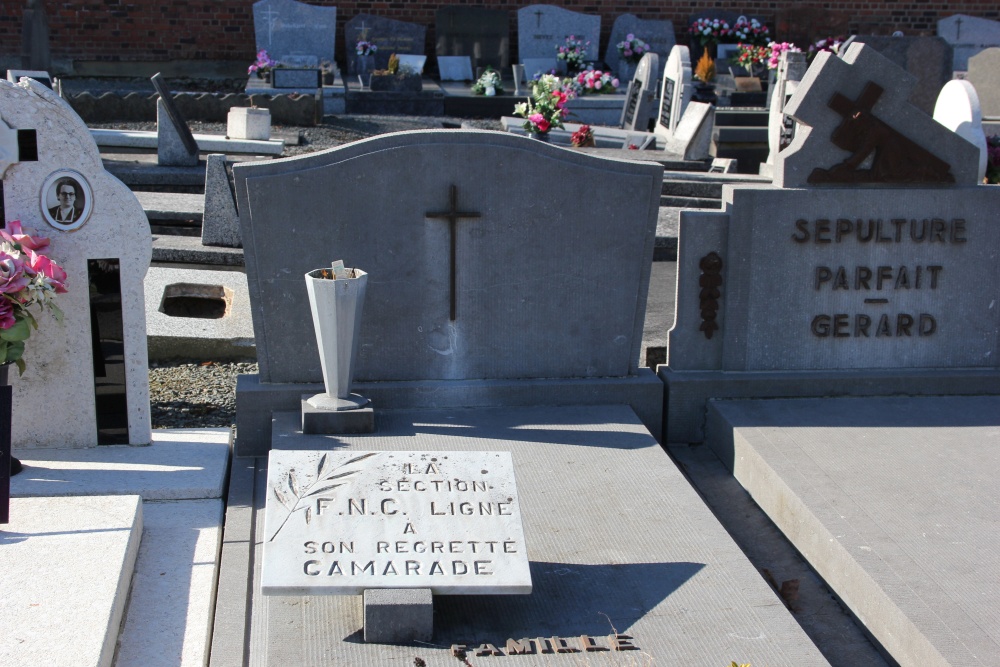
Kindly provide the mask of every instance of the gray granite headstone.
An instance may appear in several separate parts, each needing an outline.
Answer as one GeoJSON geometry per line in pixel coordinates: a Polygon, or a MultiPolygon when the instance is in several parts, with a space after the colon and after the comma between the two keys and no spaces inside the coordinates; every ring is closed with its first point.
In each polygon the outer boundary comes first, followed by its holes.
{"type": "Polygon", "coordinates": [[[393,133],[292,160],[235,165],[234,171],[262,383],[320,382],[321,375],[303,274],[339,258],[366,271],[369,277],[355,381],[605,377],[625,377],[637,372],[649,262],[638,258],[651,257],[659,202],[661,166],[595,158],[506,133],[463,130],[393,133]],[[552,191],[552,173],[576,185],[572,190],[552,191]],[[579,188],[593,194],[581,199],[579,188]]]}
{"type": "Polygon", "coordinates": [[[941,37],[906,37],[860,36],[855,37],[855,43],[863,43],[871,46],[903,70],[916,77],[917,82],[910,99],[916,107],[931,115],[937,97],[945,83],[952,79],[952,70],[953,48],[941,37]]]}
{"type": "Polygon", "coordinates": [[[526,58],[548,58],[555,57],[558,47],[563,45],[567,37],[573,36],[582,41],[591,43],[587,48],[587,60],[599,60],[600,29],[601,19],[600,15],[589,15],[571,11],[552,5],[539,4],[523,7],[518,10],[518,52],[521,63],[526,58]]]}
{"type": "Polygon", "coordinates": [[[274,60],[292,62],[302,65],[317,65],[323,61],[334,61],[336,25],[336,7],[320,7],[290,0],[260,0],[253,5],[254,25],[257,49],[265,49],[274,60]]]}
{"type": "Polygon", "coordinates": [[[437,56],[467,56],[471,59],[473,73],[480,67],[492,66],[495,71],[506,72],[511,64],[510,57],[510,13],[505,10],[495,10],[476,7],[447,6],[439,8],[436,12],[436,52],[437,56]]]}
{"type": "Polygon", "coordinates": [[[967,71],[969,58],[988,48],[1000,46],[1000,22],[992,20],[959,14],[955,14],[937,22],[937,35],[952,45],[954,52],[952,68],[956,71],[967,71]]]}
{"type": "Polygon", "coordinates": [[[979,98],[983,118],[991,120],[1000,119],[1000,47],[994,47],[985,50],[969,59],[969,69],[965,79],[974,85],[979,98]]]}
{"type": "Polygon", "coordinates": [[[665,62],[676,42],[674,29],[672,21],[640,19],[633,14],[625,14],[616,18],[611,30],[609,41],[604,56],[604,62],[612,72],[618,72],[620,55],[616,45],[625,40],[626,35],[631,34],[647,43],[651,47],[651,52],[658,55],[661,62],[665,62]]]}
{"type": "Polygon", "coordinates": [[[374,43],[378,49],[374,55],[375,69],[385,69],[392,54],[403,55],[425,55],[426,26],[368,14],[358,14],[350,19],[345,26],[345,46],[349,73],[356,73],[355,63],[357,58],[356,43],[362,40],[374,43]]]}
{"type": "Polygon", "coordinates": [[[978,149],[913,106],[908,98],[915,78],[867,45],[856,41],[842,58],[823,52],[815,58],[785,109],[798,123],[791,145],[776,156],[774,186],[724,186],[722,212],[683,212],[679,231],[677,315],[668,339],[668,366],[659,372],[668,385],[666,441],[700,441],[707,398],[828,396],[837,394],[948,393],[943,387],[996,386],[1000,364],[1000,312],[994,303],[1000,290],[1000,267],[995,258],[1000,236],[994,213],[1000,205],[1000,189],[978,184],[978,149]]]}
{"type": "Polygon", "coordinates": [[[209,154],[206,159],[205,200],[202,227],[202,244],[206,246],[235,247],[242,247],[238,217],[230,178],[226,164],[226,156],[222,154],[209,154]]]}

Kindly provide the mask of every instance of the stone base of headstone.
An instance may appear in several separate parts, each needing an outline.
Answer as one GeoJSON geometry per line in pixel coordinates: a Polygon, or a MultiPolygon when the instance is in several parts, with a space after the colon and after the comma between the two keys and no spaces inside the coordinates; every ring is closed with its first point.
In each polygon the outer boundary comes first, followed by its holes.
{"type": "Polygon", "coordinates": [[[199,157],[197,152],[193,153],[188,152],[180,135],[175,128],[166,110],[163,100],[157,99],[157,149],[158,165],[163,166],[197,166],[199,157]]]}
{"type": "Polygon", "coordinates": [[[364,616],[364,640],[368,643],[400,643],[416,641],[430,641],[433,633],[433,597],[430,589],[366,589],[363,594],[364,616]]]}
{"type": "Polygon", "coordinates": [[[303,432],[309,434],[358,434],[374,432],[374,410],[369,400],[352,393],[351,399],[333,399],[336,403],[322,400],[330,398],[325,394],[318,394],[314,396],[302,395],[301,407],[303,432]]]}
{"type": "Polygon", "coordinates": [[[227,117],[227,138],[236,139],[270,140],[271,117],[269,109],[243,107],[234,107],[229,110],[227,117]]]}

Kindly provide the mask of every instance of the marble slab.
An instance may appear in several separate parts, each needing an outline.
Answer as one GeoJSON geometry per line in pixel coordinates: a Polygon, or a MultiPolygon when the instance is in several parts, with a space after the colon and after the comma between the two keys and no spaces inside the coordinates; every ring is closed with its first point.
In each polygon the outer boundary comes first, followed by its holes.
{"type": "Polygon", "coordinates": [[[262,591],[265,595],[353,595],[368,589],[429,589],[436,594],[530,594],[531,578],[510,452],[333,452],[277,450],[270,453],[265,516],[262,591]]]}

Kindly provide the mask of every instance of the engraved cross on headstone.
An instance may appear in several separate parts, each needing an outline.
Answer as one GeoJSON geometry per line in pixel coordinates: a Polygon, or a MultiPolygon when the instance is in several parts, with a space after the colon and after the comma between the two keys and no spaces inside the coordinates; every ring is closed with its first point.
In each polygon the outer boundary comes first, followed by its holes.
{"type": "Polygon", "coordinates": [[[540,24],[541,18],[544,14],[545,13],[540,10],[537,11],[533,13],[537,16],[536,21],[536,27],[540,27],[540,24]]]}
{"type": "Polygon", "coordinates": [[[456,225],[459,218],[481,218],[480,212],[457,211],[457,188],[453,183],[450,187],[450,207],[448,211],[438,212],[428,212],[424,214],[427,218],[448,220],[449,224],[450,248],[450,321],[456,321],[456,225]]]}
{"type": "Polygon", "coordinates": [[[269,2],[260,14],[266,19],[268,31],[267,45],[269,49],[272,43],[273,31],[273,27],[280,13],[270,8],[270,4],[269,2]]]}
{"type": "Polygon", "coordinates": [[[959,17],[960,18],[956,18],[955,25],[956,23],[956,40],[960,39],[962,19],[959,17]]]}

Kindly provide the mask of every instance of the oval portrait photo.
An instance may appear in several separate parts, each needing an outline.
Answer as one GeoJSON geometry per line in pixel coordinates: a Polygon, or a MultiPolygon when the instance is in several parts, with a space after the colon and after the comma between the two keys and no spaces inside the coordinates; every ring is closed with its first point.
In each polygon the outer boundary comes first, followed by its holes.
{"type": "Polygon", "coordinates": [[[92,192],[89,185],[82,175],[77,172],[69,170],[61,170],[50,175],[43,186],[41,193],[41,211],[44,218],[52,227],[65,231],[78,230],[87,220],[92,210],[92,192]]]}

